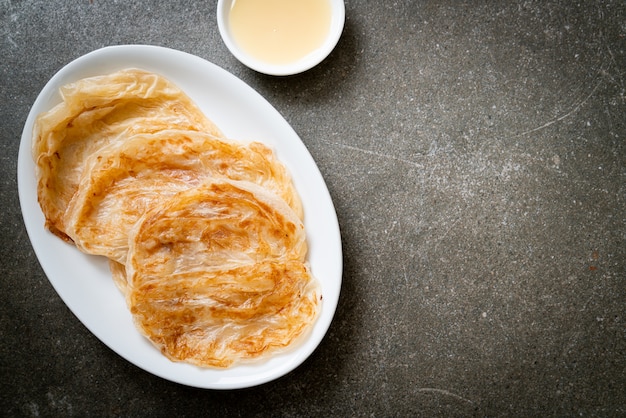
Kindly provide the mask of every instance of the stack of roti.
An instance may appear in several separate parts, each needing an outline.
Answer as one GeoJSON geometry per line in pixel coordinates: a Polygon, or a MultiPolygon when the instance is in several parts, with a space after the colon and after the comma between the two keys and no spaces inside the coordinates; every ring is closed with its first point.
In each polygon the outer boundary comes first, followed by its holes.
{"type": "Polygon", "coordinates": [[[159,75],[132,68],[106,75],[82,79],[61,88],[62,103],[37,118],[34,131],[33,149],[38,185],[38,198],[48,230],[86,253],[108,257],[114,282],[123,293],[138,330],[169,358],[205,367],[228,367],[239,362],[262,358],[296,344],[310,330],[319,313],[321,296],[319,282],[313,277],[306,260],[307,248],[301,200],[285,167],[266,145],[228,140],[181,90],[159,75]]]}

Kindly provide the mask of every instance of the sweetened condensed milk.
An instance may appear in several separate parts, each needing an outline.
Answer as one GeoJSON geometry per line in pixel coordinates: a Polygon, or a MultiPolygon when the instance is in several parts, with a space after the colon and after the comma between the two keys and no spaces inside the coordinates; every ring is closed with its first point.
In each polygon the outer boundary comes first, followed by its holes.
{"type": "Polygon", "coordinates": [[[234,39],[242,49],[255,58],[270,64],[286,64],[298,61],[317,49],[323,44],[329,33],[331,21],[331,9],[330,0],[234,0],[229,15],[230,28],[234,39]]]}

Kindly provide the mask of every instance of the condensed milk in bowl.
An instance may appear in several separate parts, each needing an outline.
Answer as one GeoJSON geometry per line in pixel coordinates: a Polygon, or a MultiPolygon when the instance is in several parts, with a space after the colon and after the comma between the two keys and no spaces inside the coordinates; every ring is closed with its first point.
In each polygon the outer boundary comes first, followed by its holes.
{"type": "Polygon", "coordinates": [[[317,65],[329,55],[336,45],[342,33],[345,20],[345,6],[343,0],[218,0],[217,17],[219,31],[226,46],[235,57],[245,65],[254,70],[265,74],[281,76],[301,73],[317,65]]]}

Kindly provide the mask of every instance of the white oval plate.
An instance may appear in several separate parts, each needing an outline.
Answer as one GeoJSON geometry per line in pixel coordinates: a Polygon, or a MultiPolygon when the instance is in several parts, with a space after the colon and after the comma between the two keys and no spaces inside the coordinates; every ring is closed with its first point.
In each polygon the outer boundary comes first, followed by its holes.
{"type": "Polygon", "coordinates": [[[282,116],[264,98],[238,78],[210,62],[186,53],[156,46],[129,45],[107,47],[87,54],[68,64],[50,79],[37,98],[29,114],[22,135],[18,160],[18,188],[23,217],[34,250],[49,280],[66,305],[95,336],[125,359],[150,373],[181,384],[208,389],[232,389],[254,386],[279,378],[296,368],[316,349],[330,326],[338,301],[342,277],[342,253],[340,233],[334,207],[321,173],[302,141],[282,116]],[[321,314],[305,341],[289,352],[277,355],[263,362],[224,369],[205,369],[168,360],[136,330],[123,297],[112,281],[105,258],[85,255],[45,230],[43,215],[37,201],[34,163],[31,156],[32,129],[36,116],[60,102],[59,87],[85,77],[104,74],[128,67],[135,67],[161,74],[176,84],[192,98],[211,120],[218,125],[226,136],[235,139],[260,141],[269,145],[290,171],[303,202],[311,268],[313,273],[321,283],[323,299],[321,314]]]}

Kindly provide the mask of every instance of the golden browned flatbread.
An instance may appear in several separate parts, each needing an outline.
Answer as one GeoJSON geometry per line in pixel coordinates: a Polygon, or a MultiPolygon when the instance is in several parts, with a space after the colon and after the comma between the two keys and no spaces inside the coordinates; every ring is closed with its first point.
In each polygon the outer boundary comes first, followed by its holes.
{"type": "Polygon", "coordinates": [[[67,240],[63,217],[66,207],[76,191],[87,157],[101,148],[115,142],[124,141],[130,135],[176,128],[205,132],[215,136],[221,136],[220,131],[181,90],[159,75],[139,70],[130,69],[117,72],[109,75],[86,78],[60,88],[63,102],[37,118],[34,129],[33,154],[36,163],[38,186],[38,199],[45,216],[47,228],[60,237],[67,240]]]}
{"type": "Polygon", "coordinates": [[[225,367],[242,360],[257,358],[288,346],[298,339],[317,317],[320,303],[319,283],[311,274],[305,262],[307,247],[303,224],[295,213],[281,200],[261,187],[248,182],[215,181],[180,193],[146,214],[130,233],[130,246],[127,265],[127,301],[138,328],[170,359],[204,366],[225,367]]]}
{"type": "Polygon", "coordinates": [[[319,313],[321,301],[320,284],[312,275],[306,261],[307,249],[302,204],[288,172],[268,147],[259,143],[242,143],[228,140],[182,91],[160,76],[132,68],[104,76],[83,79],[62,88],[63,102],[37,118],[34,130],[33,155],[36,165],[38,199],[50,231],[87,253],[108,257],[114,283],[122,292],[138,329],[171,360],[188,362],[203,367],[223,367],[266,356],[293,345],[310,330],[319,313]]]}
{"type": "Polygon", "coordinates": [[[128,231],[143,214],[158,203],[183,190],[193,187],[213,178],[226,178],[253,182],[275,193],[289,204],[301,216],[302,208],[298,195],[285,168],[274,156],[271,150],[259,143],[244,144],[217,138],[205,133],[179,130],[168,130],[150,134],[140,134],[129,137],[125,142],[116,143],[95,152],[88,158],[78,190],[70,202],[64,220],[67,234],[82,251],[92,254],[103,255],[125,264],[128,247],[128,231]]]}

